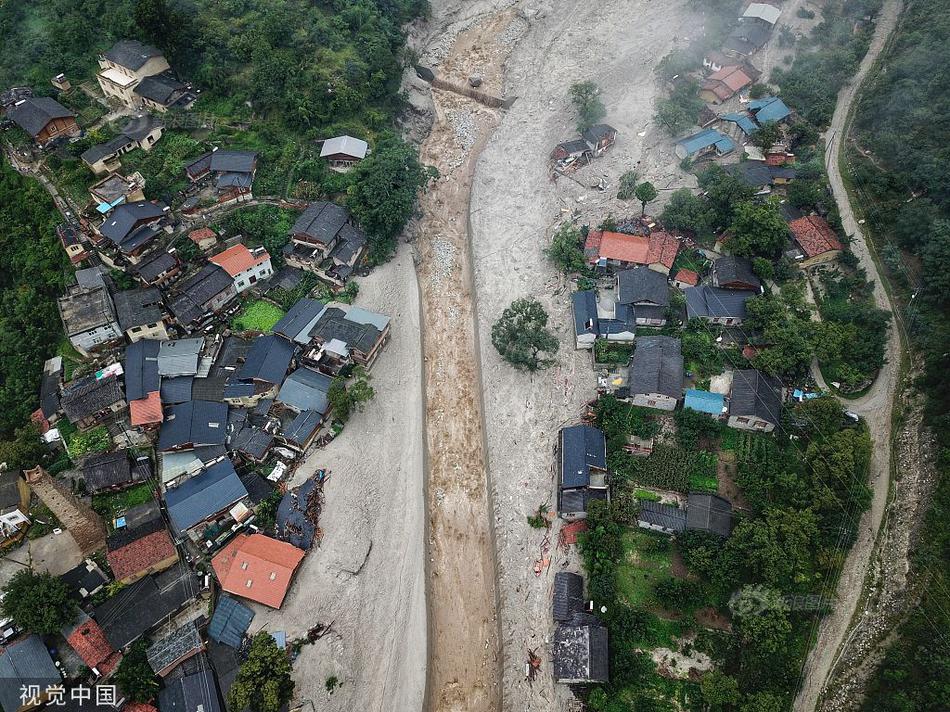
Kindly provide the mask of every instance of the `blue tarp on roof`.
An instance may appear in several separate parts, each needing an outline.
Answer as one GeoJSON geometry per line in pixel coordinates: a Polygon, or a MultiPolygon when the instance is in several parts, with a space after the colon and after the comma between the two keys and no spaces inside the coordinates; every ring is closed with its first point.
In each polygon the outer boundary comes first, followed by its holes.
{"type": "Polygon", "coordinates": [[[757,121],[761,124],[768,122],[777,122],[789,117],[791,115],[791,111],[780,98],[770,96],[755,100],[750,101],[748,105],[749,110],[754,114],[757,121]]]}
{"type": "Polygon", "coordinates": [[[725,400],[723,395],[706,391],[693,389],[687,389],[685,395],[684,408],[712,415],[718,416],[722,414],[725,404],[725,400]]]}
{"type": "Polygon", "coordinates": [[[719,116],[721,120],[736,123],[743,132],[747,135],[754,133],[758,128],[754,121],[745,113],[729,113],[719,116]]]}
{"type": "Polygon", "coordinates": [[[240,647],[244,636],[250,625],[255,614],[250,608],[227,595],[222,595],[219,599],[208,628],[208,634],[213,640],[230,646],[236,649],[240,647]]]}
{"type": "Polygon", "coordinates": [[[247,496],[247,492],[229,459],[225,459],[186,481],[177,487],[168,489],[165,494],[167,509],[173,525],[178,532],[183,532],[226,509],[239,500],[247,496]]]}

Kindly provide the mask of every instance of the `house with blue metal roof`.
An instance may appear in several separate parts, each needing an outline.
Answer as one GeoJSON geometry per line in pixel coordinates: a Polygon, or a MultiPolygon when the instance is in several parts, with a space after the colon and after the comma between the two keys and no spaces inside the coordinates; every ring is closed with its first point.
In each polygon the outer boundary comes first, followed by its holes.
{"type": "Polygon", "coordinates": [[[327,375],[306,367],[302,367],[295,370],[286,378],[277,395],[276,402],[285,406],[298,413],[306,411],[314,411],[324,415],[329,411],[328,392],[333,379],[327,375]]]}
{"type": "Polygon", "coordinates": [[[779,97],[768,96],[760,99],[753,100],[748,103],[747,108],[753,115],[759,124],[763,124],[767,122],[779,122],[783,121],[791,116],[791,111],[779,97]]]}
{"type": "Polygon", "coordinates": [[[228,407],[225,403],[198,400],[173,405],[163,423],[159,434],[158,451],[187,450],[200,446],[224,445],[226,438],[228,407]]]}
{"type": "Polygon", "coordinates": [[[255,614],[250,608],[224,593],[218,600],[208,628],[208,634],[211,639],[237,649],[239,648],[255,614]]]}
{"type": "Polygon", "coordinates": [[[735,148],[734,140],[714,129],[708,128],[684,138],[677,142],[675,146],[675,152],[678,158],[683,159],[688,158],[692,159],[701,157],[709,153],[714,153],[719,156],[732,152],[735,148]]]}
{"type": "Polygon", "coordinates": [[[236,472],[232,463],[228,458],[212,465],[202,472],[165,492],[167,510],[173,526],[179,534],[183,534],[217,516],[248,496],[247,491],[236,472]]]}
{"type": "Polygon", "coordinates": [[[238,373],[237,380],[259,384],[257,391],[262,388],[269,389],[282,383],[294,354],[295,345],[291,342],[272,334],[260,336],[254,340],[247,354],[245,362],[238,373]]]}
{"type": "Polygon", "coordinates": [[[725,397],[721,394],[702,390],[692,389],[687,389],[685,393],[684,408],[707,414],[716,417],[723,415],[725,411],[725,397]]]}
{"type": "Polygon", "coordinates": [[[283,443],[293,449],[301,452],[307,449],[320,429],[320,427],[324,420],[324,415],[316,411],[304,410],[298,414],[292,420],[281,427],[280,436],[283,443]]]}
{"type": "Polygon", "coordinates": [[[587,503],[593,499],[608,499],[606,449],[606,440],[603,432],[591,426],[579,425],[562,428],[559,434],[558,453],[559,468],[558,483],[558,511],[562,517],[570,519],[582,518],[586,517],[587,503]]]}
{"type": "Polygon", "coordinates": [[[744,113],[733,112],[719,116],[720,120],[730,123],[735,124],[742,133],[748,136],[758,130],[758,127],[751,117],[744,113]]]}

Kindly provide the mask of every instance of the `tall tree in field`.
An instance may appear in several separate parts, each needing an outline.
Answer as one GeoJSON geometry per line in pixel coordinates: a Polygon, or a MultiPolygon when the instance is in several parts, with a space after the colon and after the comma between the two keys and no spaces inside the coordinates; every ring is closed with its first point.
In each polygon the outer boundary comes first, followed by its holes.
{"type": "Polygon", "coordinates": [[[646,181],[639,184],[635,190],[635,196],[641,203],[641,216],[645,216],[645,210],[646,204],[656,199],[658,193],[655,187],[651,182],[646,181]]]}
{"type": "Polygon", "coordinates": [[[601,90],[594,81],[590,80],[573,84],[570,89],[570,97],[577,113],[577,130],[582,133],[602,119],[606,114],[606,110],[600,97],[601,90]]]}
{"type": "Polygon", "coordinates": [[[229,709],[244,710],[249,708],[257,712],[276,712],[292,698],[295,684],[291,677],[291,666],[286,652],[278,648],[272,635],[264,630],[256,634],[251,642],[247,660],[241,665],[236,678],[227,695],[229,709]]]}
{"type": "Polygon", "coordinates": [[[500,319],[493,325],[491,334],[492,342],[502,358],[518,369],[532,372],[548,367],[554,363],[553,355],[558,350],[559,344],[557,339],[547,328],[548,316],[541,304],[535,300],[523,298],[514,301],[503,313],[500,319]]]}

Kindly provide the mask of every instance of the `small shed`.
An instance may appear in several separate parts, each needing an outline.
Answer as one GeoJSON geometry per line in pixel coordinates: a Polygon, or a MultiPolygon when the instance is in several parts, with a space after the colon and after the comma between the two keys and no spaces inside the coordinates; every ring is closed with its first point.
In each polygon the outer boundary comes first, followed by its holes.
{"type": "Polygon", "coordinates": [[[583,612],[584,608],[584,581],[582,576],[572,572],[562,571],[555,574],[553,593],[553,617],[555,621],[560,622],[568,621],[576,614],[583,612]]]}

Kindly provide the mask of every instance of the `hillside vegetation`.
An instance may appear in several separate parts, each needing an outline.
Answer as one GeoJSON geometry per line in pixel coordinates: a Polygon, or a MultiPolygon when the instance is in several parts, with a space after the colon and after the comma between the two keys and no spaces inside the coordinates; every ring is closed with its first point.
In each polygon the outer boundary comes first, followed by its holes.
{"type": "Polygon", "coordinates": [[[950,75],[943,69],[950,54],[950,15],[943,0],[910,0],[895,36],[861,99],[856,113],[854,130],[858,148],[849,157],[853,180],[888,272],[908,306],[904,318],[914,345],[923,351],[927,367],[919,385],[928,397],[927,423],[936,432],[938,481],[913,562],[916,587],[922,597],[900,629],[901,637],[890,649],[866,699],[864,710],[912,712],[945,709],[950,695],[950,651],[944,634],[950,625],[950,527],[950,378],[946,372],[950,348],[950,280],[946,277],[950,254],[950,126],[945,118],[950,107],[950,75]]]}

